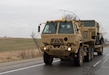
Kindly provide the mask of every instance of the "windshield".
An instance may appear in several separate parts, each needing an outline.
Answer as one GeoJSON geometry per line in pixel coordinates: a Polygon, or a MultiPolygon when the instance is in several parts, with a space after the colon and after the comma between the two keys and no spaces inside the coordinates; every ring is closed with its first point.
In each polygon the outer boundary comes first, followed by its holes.
{"type": "Polygon", "coordinates": [[[45,27],[42,33],[45,34],[55,34],[56,32],[57,26],[57,22],[48,22],[45,26],[45,27]]]}
{"type": "Polygon", "coordinates": [[[89,21],[87,22],[83,22],[85,27],[94,27],[95,26],[95,22],[93,21],[89,21]]]}
{"type": "Polygon", "coordinates": [[[60,22],[59,26],[59,30],[58,33],[61,34],[70,34],[74,33],[73,29],[72,22],[60,22]]]}

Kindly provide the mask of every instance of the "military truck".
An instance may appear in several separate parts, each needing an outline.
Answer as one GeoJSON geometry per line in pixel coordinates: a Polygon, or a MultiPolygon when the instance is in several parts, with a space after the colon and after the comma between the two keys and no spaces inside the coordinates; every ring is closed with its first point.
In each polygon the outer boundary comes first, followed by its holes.
{"type": "Polygon", "coordinates": [[[80,26],[83,38],[83,41],[86,43],[83,43],[87,45],[87,43],[90,47],[90,42],[93,47],[94,49],[95,50],[93,51],[98,53],[98,55],[102,55],[103,51],[103,47],[104,39],[102,33],[100,32],[100,28],[99,23],[98,23],[94,20],[81,20],[81,23],[84,23],[80,26]],[[102,48],[102,51],[98,50],[101,48],[102,48]]]}
{"type": "Polygon", "coordinates": [[[95,53],[96,51],[98,55],[102,55],[103,53],[103,47],[104,39],[102,33],[100,32],[100,28],[99,23],[94,20],[81,20],[82,25],[78,26],[80,27],[83,38],[83,42],[84,42],[85,49],[87,49],[87,55],[85,56],[85,60],[88,61],[92,60],[93,59],[93,55],[92,55],[94,51],[95,53]],[[90,51],[91,51],[93,52],[91,53],[90,51]]]}
{"type": "MultiPolygon", "coordinates": [[[[103,42],[101,41],[101,37],[103,40],[103,38],[100,32],[99,31],[99,25],[96,21],[92,20],[82,20],[78,21],[74,20],[54,20],[52,21],[47,21],[45,24],[45,26],[42,32],[41,36],[41,40],[43,44],[44,45],[39,48],[43,51],[43,59],[45,64],[47,65],[51,65],[53,61],[53,58],[60,58],[61,61],[63,61],[67,59],[74,61],[74,64],[78,66],[80,66],[82,65],[84,60],[86,61],[90,61],[94,58],[93,57],[94,52],[98,52],[98,55],[102,55],[103,53],[103,45],[102,47],[103,42]],[[101,43],[98,43],[99,42],[101,43]]],[[[38,26],[38,32],[40,32],[40,26],[38,26]]]]}

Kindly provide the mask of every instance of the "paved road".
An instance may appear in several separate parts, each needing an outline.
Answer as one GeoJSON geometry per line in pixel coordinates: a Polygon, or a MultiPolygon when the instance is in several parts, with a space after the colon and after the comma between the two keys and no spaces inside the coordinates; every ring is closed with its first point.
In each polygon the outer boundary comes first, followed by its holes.
{"type": "Polygon", "coordinates": [[[60,62],[59,60],[55,60],[53,64],[54,65],[48,66],[44,65],[44,64],[40,58],[39,62],[38,60],[32,60],[27,62],[21,63],[23,64],[18,63],[11,66],[12,65],[5,66],[1,66],[0,69],[0,75],[109,75],[109,48],[104,48],[104,51],[103,56],[97,56],[97,55],[95,52],[94,57],[93,61],[89,62],[84,62],[83,66],[81,67],[77,67],[73,65],[72,66],[72,62],[60,62]]]}

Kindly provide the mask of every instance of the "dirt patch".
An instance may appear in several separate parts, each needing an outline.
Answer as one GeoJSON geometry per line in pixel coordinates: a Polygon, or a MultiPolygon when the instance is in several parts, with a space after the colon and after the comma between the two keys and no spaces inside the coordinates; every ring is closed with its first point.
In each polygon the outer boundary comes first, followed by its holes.
{"type": "Polygon", "coordinates": [[[4,52],[0,52],[0,62],[6,62],[19,60],[33,58],[35,58],[42,55],[42,52],[36,49],[31,49],[29,50],[22,50],[12,51],[8,52],[10,51],[4,52]]]}

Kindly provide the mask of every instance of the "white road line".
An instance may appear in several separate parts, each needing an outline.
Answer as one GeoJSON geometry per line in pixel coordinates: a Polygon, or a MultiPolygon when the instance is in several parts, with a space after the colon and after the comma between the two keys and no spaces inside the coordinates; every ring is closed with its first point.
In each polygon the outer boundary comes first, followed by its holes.
{"type": "Polygon", "coordinates": [[[107,61],[109,58],[108,59],[109,54],[108,54],[101,60],[98,61],[98,62],[93,65],[93,67],[95,67],[100,63],[101,63],[103,59],[103,63],[104,62],[107,61]]]}
{"type": "Polygon", "coordinates": [[[92,66],[95,67],[100,63],[101,63],[101,60],[100,60],[95,64],[92,66]]]}
{"type": "Polygon", "coordinates": [[[103,63],[107,61],[109,59],[108,55],[109,57],[109,53],[105,59],[104,59],[103,63]]]}
{"type": "Polygon", "coordinates": [[[108,53],[103,59],[106,59],[109,55],[108,53]]]}
{"type": "Polygon", "coordinates": [[[0,75],[6,74],[14,72],[23,70],[32,68],[44,65],[44,63],[41,64],[35,65],[34,65],[22,68],[17,69],[4,72],[1,72],[0,75]]]}
{"type": "MultiPolygon", "coordinates": [[[[1,75],[10,73],[19,71],[28,69],[40,66],[44,65],[44,63],[40,64],[30,66],[17,69],[8,71],[2,72],[0,74],[1,75]]],[[[58,62],[60,60],[57,60],[53,62],[58,62]]]]}

